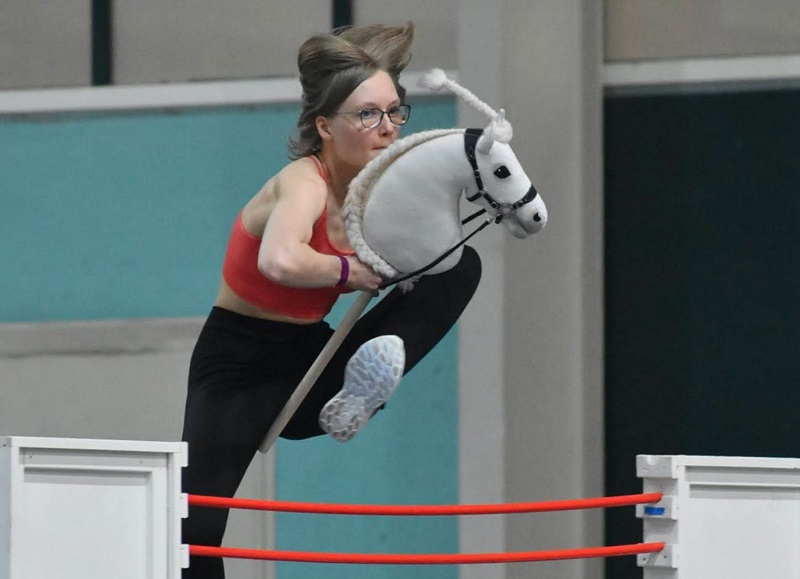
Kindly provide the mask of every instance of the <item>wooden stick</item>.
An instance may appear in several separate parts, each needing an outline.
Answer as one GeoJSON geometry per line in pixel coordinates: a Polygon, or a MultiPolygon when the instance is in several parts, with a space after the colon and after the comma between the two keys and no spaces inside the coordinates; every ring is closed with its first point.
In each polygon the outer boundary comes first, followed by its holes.
{"type": "Polygon", "coordinates": [[[372,292],[362,291],[332,335],[291,396],[270,428],[259,448],[262,453],[266,453],[270,449],[301,404],[319,377],[374,295],[372,292]]]}

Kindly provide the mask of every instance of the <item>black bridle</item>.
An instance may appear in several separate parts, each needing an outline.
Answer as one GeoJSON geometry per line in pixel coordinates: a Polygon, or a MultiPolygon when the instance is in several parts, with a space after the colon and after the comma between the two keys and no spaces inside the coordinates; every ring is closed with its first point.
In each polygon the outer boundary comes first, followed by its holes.
{"type": "MultiPolygon", "coordinates": [[[[464,145],[467,158],[472,168],[478,192],[465,198],[470,202],[474,202],[482,197],[487,201],[489,206],[497,212],[487,219],[471,233],[429,264],[413,272],[384,283],[380,288],[385,288],[420,275],[431,269],[440,263],[463,245],[470,239],[491,223],[500,223],[504,217],[514,214],[519,208],[535,199],[538,193],[532,184],[524,196],[514,203],[501,203],[495,200],[484,187],[480,172],[478,167],[475,153],[478,140],[483,133],[483,129],[466,129],[464,136],[464,145]]],[[[481,209],[467,217],[460,223],[464,225],[486,212],[486,209],[481,209]]]]}
{"type": "Polygon", "coordinates": [[[475,152],[478,140],[484,131],[481,129],[466,129],[464,141],[465,149],[466,154],[472,168],[478,192],[465,198],[469,201],[474,202],[483,197],[496,212],[495,218],[497,223],[500,223],[505,216],[514,214],[516,210],[535,199],[538,193],[532,183],[529,189],[523,197],[514,203],[501,203],[495,200],[484,187],[478,166],[475,152]]]}

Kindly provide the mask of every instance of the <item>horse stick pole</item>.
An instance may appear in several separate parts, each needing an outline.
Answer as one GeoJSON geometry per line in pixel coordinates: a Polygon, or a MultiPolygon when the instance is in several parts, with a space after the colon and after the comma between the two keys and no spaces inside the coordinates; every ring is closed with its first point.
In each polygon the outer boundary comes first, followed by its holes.
{"type": "Polygon", "coordinates": [[[312,387],[370,301],[374,294],[366,291],[362,291],[332,335],[299,384],[271,426],[259,448],[262,453],[267,453],[306,397],[312,387]]]}

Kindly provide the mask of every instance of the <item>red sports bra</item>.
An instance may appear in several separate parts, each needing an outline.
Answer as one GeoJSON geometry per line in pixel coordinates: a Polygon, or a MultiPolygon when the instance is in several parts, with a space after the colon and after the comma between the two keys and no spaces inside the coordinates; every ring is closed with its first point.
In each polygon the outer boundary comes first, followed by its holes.
{"type": "MultiPolygon", "coordinates": [[[[248,232],[243,225],[241,211],[234,222],[223,264],[222,276],[228,285],[239,297],[255,306],[277,313],[301,319],[320,319],[329,313],[339,295],[353,290],[344,287],[299,288],[280,285],[266,278],[258,269],[258,258],[261,242],[261,237],[248,232]]],[[[342,256],[353,255],[354,251],[343,251],[332,244],[327,233],[327,205],[313,227],[309,246],[319,253],[342,256]]],[[[315,156],[311,156],[317,166],[318,173],[327,181],[327,176],[323,165],[315,156]]]]}

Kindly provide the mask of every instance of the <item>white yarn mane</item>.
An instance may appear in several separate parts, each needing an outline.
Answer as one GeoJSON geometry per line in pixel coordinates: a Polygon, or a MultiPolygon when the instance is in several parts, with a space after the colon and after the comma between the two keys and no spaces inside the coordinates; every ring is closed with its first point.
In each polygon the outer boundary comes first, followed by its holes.
{"type": "Polygon", "coordinates": [[[350,183],[342,210],[349,240],[361,261],[370,266],[373,270],[387,278],[394,278],[405,272],[398,271],[368,246],[363,236],[363,229],[362,225],[364,213],[372,188],[377,180],[394,161],[408,151],[415,147],[440,137],[456,133],[463,133],[465,129],[437,129],[416,133],[396,141],[368,163],[350,183]]]}
{"type": "Polygon", "coordinates": [[[469,90],[448,77],[442,69],[434,68],[423,75],[418,82],[422,86],[437,91],[446,89],[489,118],[491,122],[487,132],[495,142],[509,143],[513,136],[513,129],[511,125],[505,118],[505,110],[496,111],[469,90]]]}

